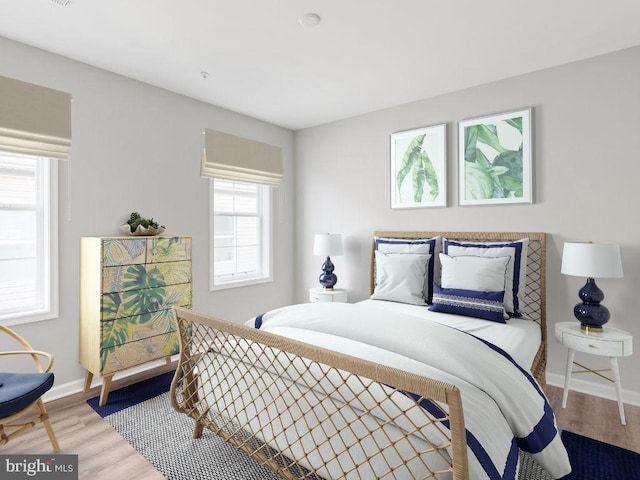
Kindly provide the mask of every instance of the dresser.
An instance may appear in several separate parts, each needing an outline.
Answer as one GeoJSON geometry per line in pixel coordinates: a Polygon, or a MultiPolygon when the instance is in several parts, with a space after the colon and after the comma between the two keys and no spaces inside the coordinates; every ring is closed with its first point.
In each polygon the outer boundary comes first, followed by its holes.
{"type": "Polygon", "coordinates": [[[106,404],[113,375],[117,372],[152,361],[164,358],[169,362],[171,356],[179,351],[178,334],[175,329],[173,306],[191,307],[192,293],[191,237],[187,236],[171,237],[81,237],[80,316],[80,363],[87,370],[84,387],[85,393],[89,389],[94,375],[103,376],[100,405],[106,404]]]}

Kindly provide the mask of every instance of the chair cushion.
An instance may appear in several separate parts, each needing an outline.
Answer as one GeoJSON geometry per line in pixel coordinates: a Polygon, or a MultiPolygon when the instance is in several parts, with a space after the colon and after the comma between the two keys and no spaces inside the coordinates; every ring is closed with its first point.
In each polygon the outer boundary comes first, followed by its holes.
{"type": "Polygon", "coordinates": [[[19,412],[34,402],[52,387],[54,380],[54,375],[52,372],[42,373],[14,373],[0,372],[0,418],[4,418],[19,412]]]}

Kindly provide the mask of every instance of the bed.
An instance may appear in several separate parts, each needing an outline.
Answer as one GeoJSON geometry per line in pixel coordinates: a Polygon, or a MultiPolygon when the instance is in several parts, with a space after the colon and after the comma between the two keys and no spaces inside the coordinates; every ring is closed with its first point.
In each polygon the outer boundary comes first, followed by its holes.
{"type": "Polygon", "coordinates": [[[374,232],[369,273],[371,298],[356,304],[301,304],[265,312],[241,325],[176,307],[181,346],[179,364],[169,393],[174,408],[194,419],[194,439],[207,428],[286,479],[382,478],[387,479],[517,479],[519,448],[528,451],[557,479],[571,472],[568,458],[558,434],[552,410],[542,391],[546,361],[545,272],[545,233],[374,232]],[[502,280],[502,292],[491,289],[502,280]]]}

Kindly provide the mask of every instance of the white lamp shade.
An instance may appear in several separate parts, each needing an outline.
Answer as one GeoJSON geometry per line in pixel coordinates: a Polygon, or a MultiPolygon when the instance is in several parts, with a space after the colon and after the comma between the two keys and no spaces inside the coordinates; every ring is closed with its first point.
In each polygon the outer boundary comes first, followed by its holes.
{"type": "Polygon", "coordinates": [[[568,275],[592,278],[619,278],[623,277],[623,273],[619,245],[616,243],[577,243],[565,242],[563,250],[561,273],[568,275]]]}
{"type": "Polygon", "coordinates": [[[314,240],[313,255],[320,256],[339,256],[343,254],[343,250],[341,234],[315,234],[314,240]]]}

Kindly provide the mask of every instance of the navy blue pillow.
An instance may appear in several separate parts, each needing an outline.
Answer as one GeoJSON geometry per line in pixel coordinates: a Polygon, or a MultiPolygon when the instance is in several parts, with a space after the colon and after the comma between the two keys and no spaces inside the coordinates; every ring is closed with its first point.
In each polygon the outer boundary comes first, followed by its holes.
{"type": "Polygon", "coordinates": [[[492,321],[500,323],[506,323],[505,318],[505,312],[503,304],[504,298],[504,291],[496,292],[488,292],[460,289],[442,288],[434,282],[433,285],[433,300],[432,305],[428,307],[431,311],[454,314],[473,317],[492,321]]]}

